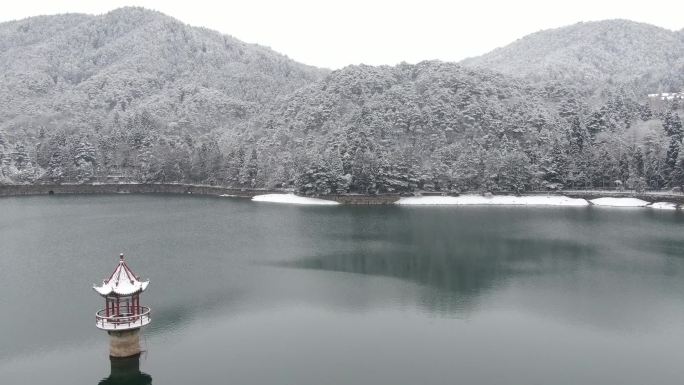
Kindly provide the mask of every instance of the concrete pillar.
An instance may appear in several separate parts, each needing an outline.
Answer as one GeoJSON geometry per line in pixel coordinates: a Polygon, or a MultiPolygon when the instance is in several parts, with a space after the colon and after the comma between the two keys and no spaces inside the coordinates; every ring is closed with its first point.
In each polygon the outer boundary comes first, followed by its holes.
{"type": "Polygon", "coordinates": [[[137,355],[141,353],[140,344],[140,329],[131,329],[133,330],[115,331],[109,331],[110,339],[110,356],[120,358],[125,357],[129,357],[137,355]]]}

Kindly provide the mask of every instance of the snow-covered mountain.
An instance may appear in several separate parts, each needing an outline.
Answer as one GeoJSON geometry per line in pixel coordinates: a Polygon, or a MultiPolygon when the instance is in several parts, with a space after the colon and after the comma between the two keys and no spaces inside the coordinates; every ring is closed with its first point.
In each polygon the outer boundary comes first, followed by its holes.
{"type": "Polygon", "coordinates": [[[524,37],[508,45],[481,56],[464,60],[463,65],[487,68],[511,75],[538,81],[552,80],[579,85],[597,90],[616,85],[624,85],[638,88],[640,92],[658,92],[679,91],[684,84],[684,34],[647,24],[623,20],[607,20],[603,21],[580,23],[560,28],[541,31],[524,37]]]}
{"type": "Polygon", "coordinates": [[[73,14],[37,17],[0,24],[0,183],[49,183],[106,181],[123,178],[144,183],[153,182],[211,183],[244,188],[292,187],[305,194],[435,191],[519,191],[562,187],[605,187],[617,181],[633,188],[660,188],[684,183],[684,156],[679,156],[684,134],[677,111],[682,101],[647,98],[647,93],[670,92],[684,77],[682,44],[684,33],[621,20],[580,24],[530,35],[510,45],[461,64],[431,61],[393,66],[349,66],[335,72],[303,65],[271,50],[208,30],[189,26],[160,13],[138,8],[124,8],[99,16],[73,14]]]}
{"type": "Polygon", "coordinates": [[[39,127],[49,131],[54,127],[66,124],[76,129],[107,124],[118,116],[122,118],[144,110],[168,124],[188,127],[197,132],[207,132],[235,122],[273,102],[276,98],[322,78],[328,71],[300,64],[267,48],[242,42],[234,38],[207,29],[191,27],[160,13],[140,8],[122,8],[100,16],[73,14],[35,17],[0,24],[0,128],[10,132],[21,128],[37,134],[39,127]]]}

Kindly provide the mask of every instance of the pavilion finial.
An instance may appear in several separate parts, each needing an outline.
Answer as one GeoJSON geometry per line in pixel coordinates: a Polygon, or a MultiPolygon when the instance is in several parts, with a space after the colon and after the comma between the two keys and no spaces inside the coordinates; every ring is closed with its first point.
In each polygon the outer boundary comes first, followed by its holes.
{"type": "Polygon", "coordinates": [[[122,252],[120,255],[120,260],[124,261],[122,260],[124,260],[124,255],[122,252]]]}

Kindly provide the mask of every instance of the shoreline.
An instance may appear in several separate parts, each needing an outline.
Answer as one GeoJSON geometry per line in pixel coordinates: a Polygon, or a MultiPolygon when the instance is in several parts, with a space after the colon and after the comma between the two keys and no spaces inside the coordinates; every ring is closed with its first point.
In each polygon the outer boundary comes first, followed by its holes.
{"type": "MultiPolygon", "coordinates": [[[[291,191],[284,190],[246,189],[218,186],[166,183],[168,184],[145,184],[135,183],[127,184],[42,184],[20,185],[0,185],[0,197],[47,195],[96,194],[169,194],[211,196],[219,197],[223,195],[240,198],[252,198],[258,195],[291,193],[291,191]]],[[[571,198],[579,198],[588,200],[600,198],[637,198],[651,203],[658,202],[668,202],[684,205],[684,194],[676,194],[668,192],[652,192],[636,193],[632,191],[594,190],[587,191],[577,190],[559,190],[557,191],[536,191],[524,192],[524,196],[565,196],[571,198]]],[[[395,204],[400,198],[415,195],[385,194],[375,195],[345,194],[343,195],[322,195],[315,198],[334,201],[346,205],[374,205],[395,204]]],[[[435,196],[459,196],[456,194],[446,194],[431,192],[426,192],[419,195],[424,197],[435,196]]],[[[505,194],[501,193],[494,196],[509,196],[514,194],[505,194]]],[[[475,193],[463,193],[462,195],[475,193]]]]}
{"type": "MultiPolygon", "coordinates": [[[[272,194],[287,194],[292,192],[288,190],[250,189],[219,186],[168,183],[164,184],[116,183],[104,184],[37,184],[15,185],[0,185],[0,197],[6,197],[48,195],[131,194],[166,194],[212,196],[216,197],[225,196],[240,198],[252,198],[257,195],[272,194]]],[[[344,195],[333,195],[317,196],[316,198],[335,201],[341,204],[356,205],[370,205],[393,204],[402,197],[398,194],[372,195],[348,194],[344,195]]]]}

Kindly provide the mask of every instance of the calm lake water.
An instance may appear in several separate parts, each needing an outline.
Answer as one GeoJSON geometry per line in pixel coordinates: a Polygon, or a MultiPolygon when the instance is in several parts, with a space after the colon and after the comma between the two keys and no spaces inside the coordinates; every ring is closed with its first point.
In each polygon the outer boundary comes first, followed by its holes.
{"type": "Polygon", "coordinates": [[[684,378],[684,214],[643,209],[485,207],[300,207],[209,197],[115,195],[0,198],[0,385],[81,384],[299,384],[677,384],[684,378]],[[133,270],[152,281],[141,302],[152,308],[153,322],[144,332],[139,374],[109,378],[108,335],[95,327],[94,314],[105,302],[90,288],[113,270],[122,251],[133,270]]]}

